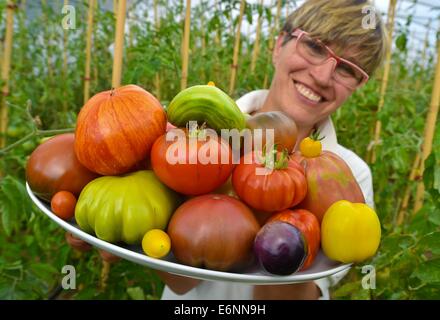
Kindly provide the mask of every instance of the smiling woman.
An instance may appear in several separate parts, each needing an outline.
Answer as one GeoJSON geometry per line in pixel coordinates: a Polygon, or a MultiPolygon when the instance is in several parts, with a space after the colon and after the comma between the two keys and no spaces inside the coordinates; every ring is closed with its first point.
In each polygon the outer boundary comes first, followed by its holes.
{"type": "MultiPolygon", "coordinates": [[[[372,178],[370,169],[366,163],[353,152],[338,144],[335,129],[330,117],[357,89],[364,85],[382,62],[386,49],[386,31],[379,12],[373,6],[370,0],[308,0],[288,17],[277,39],[272,58],[274,69],[274,75],[269,90],[259,90],[251,92],[240,98],[237,103],[241,111],[252,115],[263,112],[282,111],[296,122],[298,129],[298,137],[295,150],[297,150],[300,142],[315,130],[319,130],[323,138],[321,142],[324,150],[332,151],[344,159],[360,187],[366,202],[370,207],[374,208],[372,178]],[[374,16],[375,25],[365,28],[364,19],[367,5],[369,14],[374,16]]],[[[253,286],[236,283],[212,282],[202,282],[162,275],[166,285],[162,299],[329,299],[329,284],[336,284],[346,273],[346,272],[310,283],[276,286],[253,286]]]]}

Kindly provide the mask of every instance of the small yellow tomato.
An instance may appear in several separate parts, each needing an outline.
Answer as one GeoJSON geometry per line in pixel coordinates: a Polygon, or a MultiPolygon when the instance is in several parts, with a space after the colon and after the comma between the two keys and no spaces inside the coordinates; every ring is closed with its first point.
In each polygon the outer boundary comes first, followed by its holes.
{"type": "Polygon", "coordinates": [[[167,233],[159,229],[152,229],[147,232],[144,236],[142,240],[142,247],[144,252],[149,256],[155,258],[161,258],[165,256],[169,253],[171,246],[171,242],[170,238],[167,233]]]}
{"type": "Polygon", "coordinates": [[[322,248],[326,256],[333,260],[345,263],[356,263],[361,262],[373,256],[379,247],[381,235],[381,228],[379,219],[375,211],[367,205],[363,203],[352,203],[345,200],[341,200],[334,203],[326,212],[322,221],[321,228],[321,242],[322,248]]]}
{"type": "Polygon", "coordinates": [[[307,137],[302,140],[300,144],[300,151],[302,155],[308,158],[311,158],[316,157],[320,155],[322,151],[322,145],[320,141],[319,140],[315,140],[309,137],[307,137]]]}

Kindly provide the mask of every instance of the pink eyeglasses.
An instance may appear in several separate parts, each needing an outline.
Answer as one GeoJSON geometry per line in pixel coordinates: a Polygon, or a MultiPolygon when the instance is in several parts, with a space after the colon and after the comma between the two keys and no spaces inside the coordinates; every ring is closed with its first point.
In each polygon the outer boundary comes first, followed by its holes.
{"type": "Polygon", "coordinates": [[[333,75],[334,80],[347,87],[354,90],[364,85],[368,81],[369,77],[367,73],[355,64],[336,55],[331,49],[318,39],[314,39],[308,35],[308,33],[297,28],[291,35],[298,40],[295,43],[295,49],[305,60],[314,65],[322,65],[330,59],[334,59],[336,63],[333,75]]]}

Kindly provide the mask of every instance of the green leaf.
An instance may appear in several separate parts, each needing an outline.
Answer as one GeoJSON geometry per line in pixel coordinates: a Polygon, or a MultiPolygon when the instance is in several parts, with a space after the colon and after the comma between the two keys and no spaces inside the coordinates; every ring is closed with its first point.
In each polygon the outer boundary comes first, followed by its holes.
{"type": "Polygon", "coordinates": [[[145,300],[145,295],[143,289],[140,287],[130,287],[132,288],[127,288],[127,293],[130,297],[131,299],[136,300],[145,300]]]}
{"type": "Polygon", "coordinates": [[[437,209],[431,210],[430,214],[429,212],[428,214],[428,218],[429,222],[430,222],[438,226],[440,226],[440,210],[437,209]]]}
{"type": "Polygon", "coordinates": [[[415,277],[421,280],[422,282],[427,283],[440,282],[440,258],[438,259],[431,260],[422,264],[412,273],[411,277],[415,277]]]}
{"type": "Polygon", "coordinates": [[[248,24],[252,24],[253,18],[252,6],[248,5],[246,5],[245,8],[245,12],[248,24]]]}
{"type": "Polygon", "coordinates": [[[438,230],[437,232],[433,232],[426,235],[419,241],[417,248],[422,253],[429,251],[436,255],[440,255],[440,233],[438,230]]]}
{"type": "Polygon", "coordinates": [[[431,188],[438,192],[440,195],[440,162],[437,158],[434,152],[430,154],[430,155],[425,162],[424,181],[425,186],[427,189],[431,188]]]}
{"type": "Polygon", "coordinates": [[[352,282],[346,283],[345,284],[341,286],[333,292],[332,293],[332,297],[335,298],[339,298],[350,297],[355,291],[362,290],[361,284],[357,281],[356,282],[352,282]]]}
{"type": "Polygon", "coordinates": [[[398,36],[396,40],[396,44],[397,48],[401,51],[406,51],[407,42],[407,38],[406,34],[402,34],[398,36]]]}
{"type": "Polygon", "coordinates": [[[45,281],[49,281],[53,279],[55,275],[60,274],[60,271],[56,270],[52,265],[44,263],[34,263],[29,266],[33,274],[39,278],[45,280],[45,281]]]}

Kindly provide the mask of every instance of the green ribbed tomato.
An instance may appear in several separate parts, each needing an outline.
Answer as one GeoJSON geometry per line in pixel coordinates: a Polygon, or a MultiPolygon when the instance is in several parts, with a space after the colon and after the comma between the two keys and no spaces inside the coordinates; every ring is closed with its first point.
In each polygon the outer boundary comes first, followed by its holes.
{"type": "Polygon", "coordinates": [[[122,241],[128,244],[140,244],[145,233],[152,229],[165,229],[172,214],[180,203],[178,195],[159,181],[152,171],[142,170],[122,176],[106,176],[98,178],[87,184],[81,193],[75,209],[75,218],[81,229],[88,233],[95,233],[98,238],[113,243],[122,241]]]}
{"type": "Polygon", "coordinates": [[[243,130],[246,126],[245,117],[233,99],[220,89],[213,85],[197,85],[188,88],[182,91],[175,96],[167,108],[167,117],[169,122],[178,127],[185,127],[189,121],[196,121],[201,126],[204,122],[208,127],[220,132],[221,129],[234,129],[243,130]]]}

